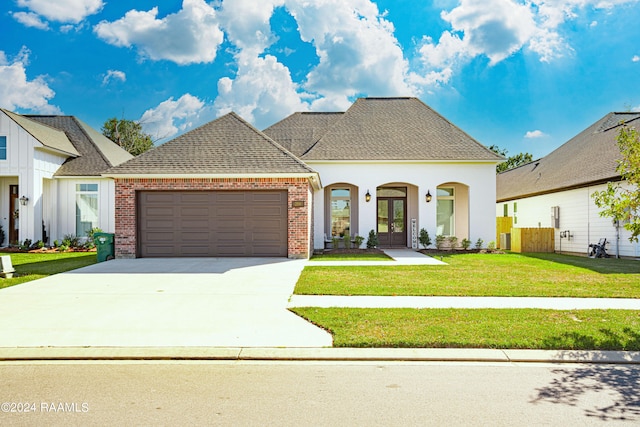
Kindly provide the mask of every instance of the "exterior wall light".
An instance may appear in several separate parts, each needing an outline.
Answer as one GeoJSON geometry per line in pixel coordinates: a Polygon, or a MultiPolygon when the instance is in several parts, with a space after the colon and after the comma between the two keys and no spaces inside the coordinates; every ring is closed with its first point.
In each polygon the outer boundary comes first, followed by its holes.
{"type": "Polygon", "coordinates": [[[29,198],[23,195],[20,199],[19,199],[22,206],[26,206],[29,200],[29,198]]]}
{"type": "Polygon", "coordinates": [[[367,192],[365,196],[365,200],[366,202],[370,202],[371,198],[371,195],[368,189],[367,192]]]}
{"type": "Polygon", "coordinates": [[[431,195],[429,190],[428,190],[425,197],[427,203],[431,202],[432,198],[432,195],[431,195]]]}

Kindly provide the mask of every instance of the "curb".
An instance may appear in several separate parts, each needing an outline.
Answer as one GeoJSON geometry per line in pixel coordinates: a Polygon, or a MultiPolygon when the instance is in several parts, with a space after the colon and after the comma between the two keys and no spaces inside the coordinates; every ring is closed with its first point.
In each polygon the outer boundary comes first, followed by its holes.
{"type": "Polygon", "coordinates": [[[640,352],[612,351],[552,350],[470,349],[440,348],[433,349],[399,348],[270,348],[248,347],[30,347],[21,348],[0,348],[0,361],[8,362],[25,361],[83,361],[168,360],[251,361],[337,361],[351,362],[381,361],[396,362],[490,362],[513,363],[581,363],[604,364],[640,364],[640,352]]]}

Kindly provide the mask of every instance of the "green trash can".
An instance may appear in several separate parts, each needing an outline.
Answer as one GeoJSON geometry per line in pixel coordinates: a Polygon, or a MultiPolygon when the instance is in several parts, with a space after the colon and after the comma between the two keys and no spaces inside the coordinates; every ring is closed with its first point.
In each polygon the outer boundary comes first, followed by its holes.
{"type": "Polygon", "coordinates": [[[113,259],[115,258],[115,254],[114,241],[115,235],[112,233],[96,232],[93,236],[97,251],[97,262],[101,262],[113,259]]]}

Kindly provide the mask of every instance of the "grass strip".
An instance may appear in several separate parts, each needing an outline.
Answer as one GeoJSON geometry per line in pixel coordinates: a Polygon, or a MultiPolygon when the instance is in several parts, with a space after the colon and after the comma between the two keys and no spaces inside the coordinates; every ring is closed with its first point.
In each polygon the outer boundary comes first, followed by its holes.
{"type": "Polygon", "coordinates": [[[640,261],[616,259],[592,259],[581,257],[551,254],[461,254],[445,256],[443,260],[449,265],[402,266],[306,266],[295,287],[295,294],[319,295],[454,296],[515,296],[640,298],[640,261]]]}
{"type": "Polygon", "coordinates": [[[567,350],[613,350],[640,351],[640,312],[632,310],[568,310],[510,309],[382,309],[301,307],[290,310],[333,334],[335,347],[438,348],[493,348],[567,350]]]}
{"type": "Polygon", "coordinates": [[[379,253],[365,252],[360,254],[356,253],[333,253],[329,252],[323,254],[315,255],[309,260],[312,261],[381,261],[393,261],[393,259],[387,255],[383,253],[379,253]]]}
{"type": "MultiPolygon", "coordinates": [[[[97,257],[95,252],[60,252],[56,253],[9,253],[13,266],[16,271],[13,278],[9,279],[0,279],[0,289],[5,288],[41,278],[87,266],[97,262],[97,257]]],[[[2,255],[7,255],[7,253],[0,253],[2,255]]]]}

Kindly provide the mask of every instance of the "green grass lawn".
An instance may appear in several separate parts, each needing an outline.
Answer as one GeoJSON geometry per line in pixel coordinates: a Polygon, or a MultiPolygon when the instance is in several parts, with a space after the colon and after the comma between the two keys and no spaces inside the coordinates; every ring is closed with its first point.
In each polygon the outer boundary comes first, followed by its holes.
{"type": "Polygon", "coordinates": [[[556,297],[599,297],[640,298],[640,261],[624,259],[600,259],[552,254],[446,254],[442,260],[449,264],[445,266],[312,266],[305,267],[295,288],[295,294],[326,295],[380,295],[441,296],[533,296],[556,297]]]}
{"type": "Polygon", "coordinates": [[[9,279],[4,279],[0,278],[0,289],[16,285],[41,278],[51,275],[75,269],[96,263],[97,257],[95,252],[59,252],[55,253],[0,253],[0,255],[10,255],[12,264],[16,271],[13,278],[9,279]]]}
{"type": "Polygon", "coordinates": [[[438,348],[500,348],[523,349],[611,350],[640,351],[640,312],[631,310],[573,310],[569,311],[524,309],[382,309],[318,308],[308,307],[290,310],[333,333],[335,347],[395,347],[438,348]]]}

